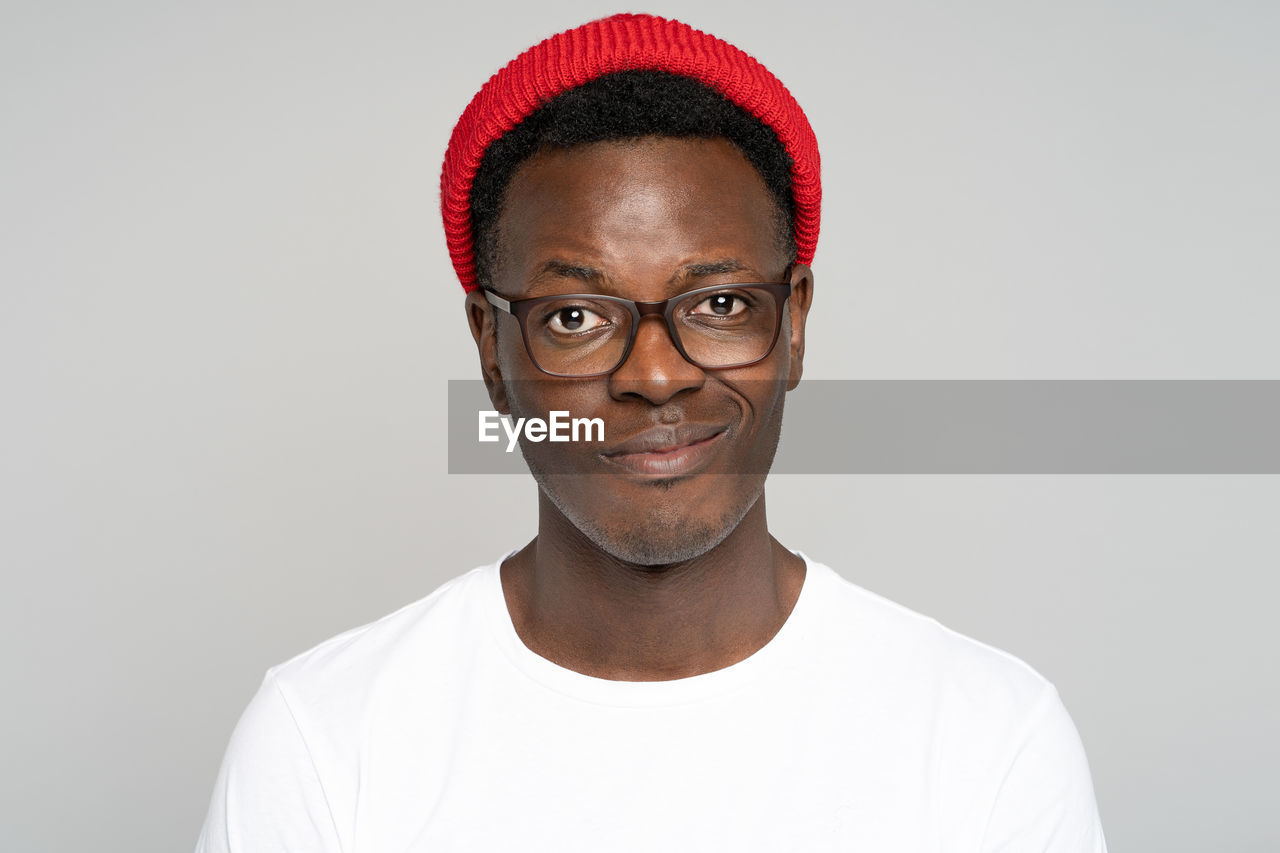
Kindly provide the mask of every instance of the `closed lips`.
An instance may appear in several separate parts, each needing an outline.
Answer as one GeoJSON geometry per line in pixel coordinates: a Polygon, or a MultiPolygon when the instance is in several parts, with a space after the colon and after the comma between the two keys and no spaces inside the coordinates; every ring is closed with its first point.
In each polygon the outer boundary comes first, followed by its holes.
{"type": "Polygon", "coordinates": [[[706,442],[724,432],[726,427],[710,425],[683,425],[676,427],[654,428],[641,433],[602,453],[607,457],[649,453],[671,453],[687,447],[706,442]]]}
{"type": "Polygon", "coordinates": [[[667,479],[692,475],[709,464],[726,432],[723,427],[712,431],[702,428],[693,433],[672,438],[670,429],[643,434],[602,455],[605,462],[643,479],[667,479]]]}

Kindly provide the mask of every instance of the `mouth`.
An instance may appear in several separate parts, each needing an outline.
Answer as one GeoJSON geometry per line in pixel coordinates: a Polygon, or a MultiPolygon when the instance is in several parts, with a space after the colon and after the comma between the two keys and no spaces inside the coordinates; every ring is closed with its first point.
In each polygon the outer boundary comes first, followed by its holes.
{"type": "Polygon", "coordinates": [[[614,450],[602,453],[601,457],[607,463],[621,468],[632,474],[645,479],[666,479],[687,476],[703,468],[718,449],[727,429],[717,428],[708,434],[706,429],[695,435],[673,435],[668,431],[658,431],[640,436],[614,450]]]}

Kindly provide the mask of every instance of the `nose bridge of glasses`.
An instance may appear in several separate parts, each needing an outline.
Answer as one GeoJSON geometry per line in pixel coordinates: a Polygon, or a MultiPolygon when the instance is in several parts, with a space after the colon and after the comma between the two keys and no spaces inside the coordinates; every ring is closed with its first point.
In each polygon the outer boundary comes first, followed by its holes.
{"type": "MultiPolygon", "coordinates": [[[[628,365],[635,368],[637,358],[641,358],[650,370],[657,366],[652,361],[656,357],[661,363],[673,358],[687,366],[697,367],[684,352],[676,331],[668,320],[666,308],[672,300],[665,300],[657,303],[635,303],[639,318],[632,332],[632,340],[628,351],[618,367],[626,370],[628,365]],[[644,323],[648,317],[657,322],[644,323]],[[644,332],[647,324],[652,331],[644,332]],[[656,335],[658,340],[651,339],[656,335]]],[[[670,368],[658,368],[664,373],[670,368]]]]}
{"type": "Polygon", "coordinates": [[[665,308],[667,303],[638,303],[639,319],[633,331],[633,352],[643,336],[647,318],[652,318],[654,322],[648,324],[653,330],[650,334],[655,334],[662,338],[683,357],[675,330],[667,320],[665,308]]]}
{"type": "Polygon", "coordinates": [[[672,300],[664,300],[657,302],[635,302],[636,307],[641,318],[654,315],[663,316],[668,305],[672,300]]]}
{"type": "Polygon", "coordinates": [[[678,297],[654,302],[634,302],[639,319],[633,332],[634,337],[638,340],[644,327],[645,318],[652,317],[657,319],[659,323],[651,324],[662,330],[655,333],[661,335],[664,330],[669,343],[683,359],[688,360],[683,350],[676,326],[671,320],[670,314],[673,307],[678,301],[678,297]]]}

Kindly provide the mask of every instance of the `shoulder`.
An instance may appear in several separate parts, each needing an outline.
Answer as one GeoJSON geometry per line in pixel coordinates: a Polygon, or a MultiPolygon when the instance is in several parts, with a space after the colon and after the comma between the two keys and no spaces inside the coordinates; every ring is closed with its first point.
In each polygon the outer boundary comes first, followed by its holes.
{"type": "Polygon", "coordinates": [[[969,696],[989,706],[994,703],[1029,708],[1041,701],[1052,686],[1046,678],[1021,658],[949,628],[936,620],[857,585],[827,565],[806,557],[817,600],[816,628],[834,654],[846,656],[855,666],[897,672],[899,681],[969,696]]]}
{"type": "Polygon", "coordinates": [[[1014,655],[946,627],[933,619],[871,592],[843,578],[829,566],[809,560],[809,568],[819,603],[813,629],[821,637],[824,666],[842,673],[840,681],[850,703],[875,706],[873,717],[893,721],[884,729],[903,742],[927,744],[927,759],[939,789],[955,792],[949,800],[947,821],[998,844],[992,849],[1105,850],[1085,754],[1076,729],[1053,684],[1029,664],[1014,655]]]}
{"type": "Polygon", "coordinates": [[[951,629],[933,619],[858,586],[824,564],[809,563],[818,605],[810,623],[820,642],[813,647],[832,683],[833,700],[858,706],[873,705],[878,716],[895,721],[895,729],[912,737],[926,738],[956,766],[978,763],[990,770],[993,764],[1009,759],[1023,737],[1058,699],[1054,686],[1034,668],[1016,656],[951,629]]]}
{"type": "Polygon", "coordinates": [[[397,671],[408,667],[419,671],[432,660],[431,650],[455,650],[465,634],[478,633],[489,575],[497,570],[497,562],[473,569],[444,583],[430,594],[372,622],[337,635],[267,670],[266,681],[274,683],[291,706],[325,709],[330,717],[344,705],[358,702],[375,692],[381,682],[398,680],[397,671]]]}
{"type": "Polygon", "coordinates": [[[483,630],[483,604],[498,567],[497,561],[454,578],[429,595],[369,624],[344,632],[268,670],[261,685],[240,718],[227,749],[199,846],[200,851],[230,850],[233,838],[251,842],[252,849],[336,851],[347,848],[349,828],[333,818],[351,813],[358,797],[359,768],[366,738],[387,715],[433,702],[467,665],[483,630]]]}

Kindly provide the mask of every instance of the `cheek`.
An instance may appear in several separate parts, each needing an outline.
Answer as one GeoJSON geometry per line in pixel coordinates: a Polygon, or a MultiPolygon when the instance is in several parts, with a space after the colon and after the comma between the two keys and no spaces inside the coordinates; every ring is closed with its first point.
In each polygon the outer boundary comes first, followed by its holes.
{"type": "Polygon", "coordinates": [[[751,400],[752,442],[754,450],[772,452],[780,430],[785,399],[785,384],[775,381],[758,383],[754,388],[751,400]]]}
{"type": "Polygon", "coordinates": [[[779,428],[786,396],[790,361],[789,341],[786,335],[788,324],[784,321],[777,343],[772,353],[764,362],[742,371],[739,375],[722,377],[725,385],[732,390],[735,403],[741,411],[751,441],[757,441],[776,432],[779,428]]]}
{"type": "MultiPolygon", "coordinates": [[[[548,419],[552,411],[568,412],[570,417],[589,417],[604,416],[607,424],[609,419],[603,410],[601,399],[602,390],[589,386],[582,380],[561,379],[544,375],[529,363],[527,357],[517,361],[516,370],[503,376],[515,376],[504,382],[512,415],[516,417],[548,419]]],[[[566,445],[557,445],[560,449],[566,445]]]]}
{"type": "Polygon", "coordinates": [[[529,359],[519,327],[513,318],[504,317],[495,330],[495,351],[499,369],[504,379],[521,380],[539,373],[529,359]]]}

